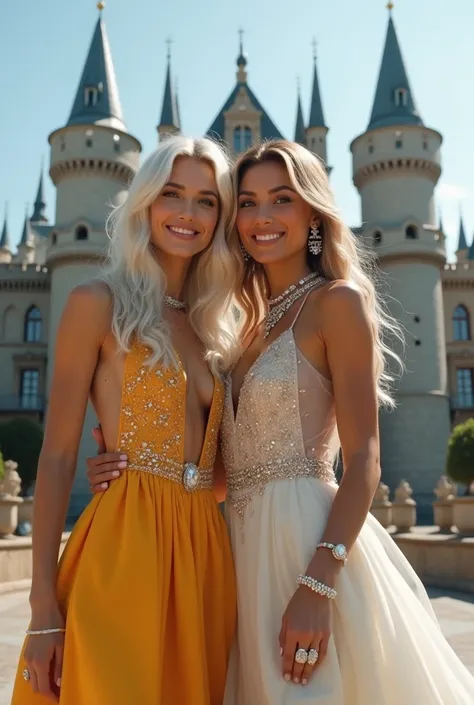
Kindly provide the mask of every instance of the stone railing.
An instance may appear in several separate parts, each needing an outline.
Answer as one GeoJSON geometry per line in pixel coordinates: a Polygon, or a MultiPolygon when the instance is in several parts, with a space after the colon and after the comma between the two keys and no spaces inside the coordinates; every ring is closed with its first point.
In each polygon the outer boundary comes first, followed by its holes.
{"type": "MultiPolygon", "coordinates": [[[[474,534],[474,496],[465,496],[461,497],[457,495],[457,487],[450,481],[446,475],[442,475],[433,491],[436,499],[433,503],[434,524],[443,531],[452,531],[466,535],[474,534]]],[[[417,525],[416,501],[412,498],[413,492],[408,482],[403,479],[394,494],[394,500],[390,502],[390,488],[382,482],[379,485],[372,504],[371,512],[385,528],[394,527],[401,532],[408,531],[417,525]]]]}

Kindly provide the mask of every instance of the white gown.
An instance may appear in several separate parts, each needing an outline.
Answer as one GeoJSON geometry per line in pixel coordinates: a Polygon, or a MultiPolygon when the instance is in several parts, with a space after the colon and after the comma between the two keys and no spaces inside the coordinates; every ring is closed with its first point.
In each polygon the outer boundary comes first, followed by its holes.
{"type": "Polygon", "coordinates": [[[256,361],[244,378],[235,419],[230,382],[227,391],[222,438],[228,485],[228,515],[236,567],[238,594],[238,639],[230,665],[224,705],[474,705],[474,679],[442,635],[424,587],[397,545],[370,514],[337,580],[337,597],[333,604],[332,634],[326,659],[306,686],[286,682],[282,677],[278,638],[283,614],[296,588],[296,577],[306,569],[323,534],[337,486],[331,467],[339,448],[331,383],[318,373],[297,348],[292,327],[277,338],[256,361]]]}

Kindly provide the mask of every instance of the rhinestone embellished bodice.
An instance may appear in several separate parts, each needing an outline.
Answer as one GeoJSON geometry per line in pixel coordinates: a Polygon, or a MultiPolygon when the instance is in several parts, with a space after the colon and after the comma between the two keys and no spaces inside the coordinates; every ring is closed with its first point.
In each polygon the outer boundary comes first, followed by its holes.
{"type": "MultiPolygon", "coordinates": [[[[179,482],[184,462],[184,438],[186,418],[186,403],[187,387],[185,373],[181,365],[166,367],[160,364],[152,368],[145,364],[150,352],[146,347],[138,343],[134,343],[126,358],[122,395],[118,451],[128,454],[128,468],[150,472],[179,482]]],[[[215,461],[218,433],[223,411],[224,384],[215,377],[214,392],[198,467],[211,472],[215,461]]]]}
{"type": "Polygon", "coordinates": [[[227,475],[229,501],[241,510],[255,491],[261,491],[270,481],[301,476],[315,476],[326,481],[334,481],[333,464],[339,449],[332,384],[313,367],[298,349],[292,328],[285,331],[269,345],[250,368],[244,379],[236,412],[233,405],[231,379],[227,384],[222,432],[222,446],[227,475]]]}

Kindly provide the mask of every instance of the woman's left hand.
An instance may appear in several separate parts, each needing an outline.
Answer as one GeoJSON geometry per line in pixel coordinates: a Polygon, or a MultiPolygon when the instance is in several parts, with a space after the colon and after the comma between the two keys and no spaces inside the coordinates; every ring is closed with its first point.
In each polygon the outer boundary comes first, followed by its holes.
{"type": "Polygon", "coordinates": [[[312,591],[307,586],[299,586],[289,603],[282,620],[282,626],[279,637],[282,657],[282,670],[285,680],[306,685],[315,668],[320,665],[326,656],[331,630],[332,608],[331,600],[312,591]],[[295,655],[299,648],[307,652],[313,649],[318,652],[317,662],[313,665],[306,663],[300,664],[295,661],[295,655]]]}

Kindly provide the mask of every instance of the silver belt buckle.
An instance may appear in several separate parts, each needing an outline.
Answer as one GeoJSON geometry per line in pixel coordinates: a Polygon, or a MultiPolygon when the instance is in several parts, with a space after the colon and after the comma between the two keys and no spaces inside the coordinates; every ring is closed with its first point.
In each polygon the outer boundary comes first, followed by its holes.
{"type": "Polygon", "coordinates": [[[184,487],[188,492],[192,492],[197,489],[200,479],[200,472],[198,467],[193,463],[186,463],[183,470],[182,481],[184,487]]]}

